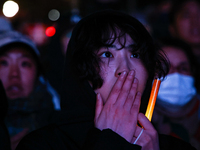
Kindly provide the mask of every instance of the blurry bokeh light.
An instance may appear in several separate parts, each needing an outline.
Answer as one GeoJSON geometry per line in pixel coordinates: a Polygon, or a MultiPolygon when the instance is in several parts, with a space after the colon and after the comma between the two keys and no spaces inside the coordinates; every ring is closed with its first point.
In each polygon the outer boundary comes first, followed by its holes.
{"type": "Polygon", "coordinates": [[[52,37],[56,32],[56,31],[55,27],[51,26],[47,28],[45,32],[48,37],[52,37]]]}
{"type": "Polygon", "coordinates": [[[54,9],[53,9],[49,11],[48,16],[51,21],[55,21],[59,19],[60,15],[60,12],[58,10],[54,9]]]}
{"type": "Polygon", "coordinates": [[[16,14],[19,10],[19,5],[15,2],[11,0],[6,1],[3,5],[3,10],[2,10],[4,15],[7,17],[12,17],[16,15],[16,14]]]}
{"type": "Polygon", "coordinates": [[[38,23],[28,24],[26,30],[26,31],[33,41],[34,41],[37,46],[41,46],[45,44],[46,44],[47,40],[48,42],[48,36],[47,38],[45,31],[46,33],[46,26],[45,24],[41,22],[36,22],[38,23]]]}

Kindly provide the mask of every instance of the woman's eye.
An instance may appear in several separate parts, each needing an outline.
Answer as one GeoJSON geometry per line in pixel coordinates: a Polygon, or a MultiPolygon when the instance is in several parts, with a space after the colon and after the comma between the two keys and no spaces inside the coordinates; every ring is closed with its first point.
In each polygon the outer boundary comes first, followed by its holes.
{"type": "Polygon", "coordinates": [[[0,65],[3,66],[7,66],[8,64],[9,63],[5,60],[0,60],[0,65]]]}
{"type": "Polygon", "coordinates": [[[138,53],[134,53],[130,56],[133,58],[140,58],[140,55],[138,53]]]}
{"type": "Polygon", "coordinates": [[[101,56],[104,57],[113,57],[113,55],[109,52],[104,52],[104,54],[103,52],[101,56]]]}
{"type": "Polygon", "coordinates": [[[178,69],[180,73],[190,73],[191,72],[189,67],[179,67],[178,69]]]}
{"type": "Polygon", "coordinates": [[[29,67],[29,68],[33,65],[29,62],[25,61],[23,61],[21,65],[23,66],[21,67],[29,67]]]}

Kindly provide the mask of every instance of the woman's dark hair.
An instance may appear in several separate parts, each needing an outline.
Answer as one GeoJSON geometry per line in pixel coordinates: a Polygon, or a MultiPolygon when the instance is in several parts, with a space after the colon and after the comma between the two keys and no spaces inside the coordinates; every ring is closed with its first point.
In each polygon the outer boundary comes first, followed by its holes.
{"type": "Polygon", "coordinates": [[[189,2],[194,1],[199,3],[200,5],[200,0],[173,0],[172,3],[171,10],[170,8],[169,15],[169,24],[174,24],[174,21],[175,23],[177,13],[179,13],[182,8],[185,4],[187,2],[189,2]]]}
{"type": "MultiPolygon", "coordinates": [[[[132,38],[135,43],[133,50],[139,52],[142,61],[144,65],[148,72],[149,78],[151,82],[155,76],[160,77],[165,76],[168,72],[168,64],[164,56],[160,54],[159,49],[154,42],[152,38],[148,32],[142,24],[136,19],[126,14],[114,11],[108,10],[95,13],[81,20],[77,25],[73,31],[71,39],[69,43],[66,58],[71,61],[71,67],[80,78],[91,82],[94,89],[99,88],[102,86],[103,81],[99,73],[100,69],[99,63],[100,61],[96,54],[98,50],[102,47],[107,47],[113,43],[117,38],[127,34],[132,38]]],[[[125,43],[121,43],[123,48],[124,44],[125,43]]]]}
{"type": "Polygon", "coordinates": [[[15,48],[25,48],[31,55],[36,63],[37,71],[37,77],[38,77],[42,74],[43,74],[41,61],[40,60],[39,56],[34,51],[31,47],[26,44],[19,42],[14,42],[10,44],[8,44],[0,48],[0,56],[4,54],[5,52],[14,47],[15,48]]]}
{"type": "Polygon", "coordinates": [[[199,88],[199,75],[200,75],[198,70],[199,66],[196,60],[196,58],[193,53],[191,46],[187,44],[187,43],[180,39],[174,38],[161,38],[163,39],[159,39],[158,42],[161,48],[164,47],[174,47],[179,49],[183,51],[188,59],[191,70],[192,75],[195,79],[195,85],[199,90],[198,86],[199,88]]]}

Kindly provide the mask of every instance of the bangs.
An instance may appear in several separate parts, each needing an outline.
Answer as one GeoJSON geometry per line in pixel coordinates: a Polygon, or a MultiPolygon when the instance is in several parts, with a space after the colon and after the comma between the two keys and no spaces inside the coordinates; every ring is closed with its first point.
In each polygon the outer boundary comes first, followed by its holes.
{"type": "Polygon", "coordinates": [[[126,39],[126,33],[118,28],[118,26],[117,28],[115,24],[114,26],[109,26],[103,31],[102,31],[101,35],[102,33],[101,45],[100,43],[101,47],[108,47],[112,46],[115,41],[116,41],[117,39],[118,43],[120,43],[121,47],[118,49],[121,49],[125,47],[126,39]],[[121,42],[123,41],[119,39],[123,38],[124,39],[123,42],[121,42]]]}
{"type": "Polygon", "coordinates": [[[133,52],[142,50],[142,47],[146,47],[144,45],[145,41],[143,40],[141,41],[137,39],[142,39],[144,38],[139,38],[139,34],[137,33],[133,27],[126,24],[115,24],[111,22],[110,23],[106,22],[108,23],[103,23],[101,24],[101,28],[97,27],[97,33],[94,38],[95,40],[93,41],[95,46],[97,46],[96,51],[98,52],[99,49],[103,47],[108,47],[112,46],[115,41],[117,40],[117,41],[121,46],[122,47],[118,48],[119,50],[124,48],[126,43],[126,35],[129,35],[134,42],[132,49],[133,52]],[[101,39],[100,39],[96,36],[98,36],[98,34],[101,39]],[[124,40],[121,40],[122,39],[124,40]]]}

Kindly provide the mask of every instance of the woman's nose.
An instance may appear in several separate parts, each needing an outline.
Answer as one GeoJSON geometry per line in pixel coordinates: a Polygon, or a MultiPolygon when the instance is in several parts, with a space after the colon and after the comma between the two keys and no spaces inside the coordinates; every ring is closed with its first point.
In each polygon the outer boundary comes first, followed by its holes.
{"type": "Polygon", "coordinates": [[[18,66],[16,65],[14,65],[10,67],[9,74],[9,78],[16,78],[20,77],[20,70],[18,66]]]}
{"type": "Polygon", "coordinates": [[[119,64],[116,70],[115,75],[117,77],[118,77],[122,74],[120,73],[127,72],[127,74],[130,70],[130,68],[128,62],[123,62],[119,63],[119,64]]]}

